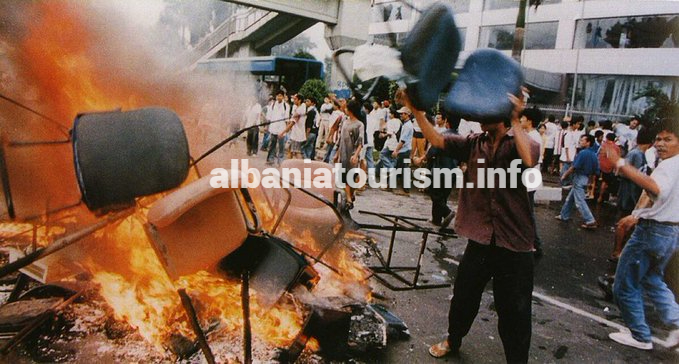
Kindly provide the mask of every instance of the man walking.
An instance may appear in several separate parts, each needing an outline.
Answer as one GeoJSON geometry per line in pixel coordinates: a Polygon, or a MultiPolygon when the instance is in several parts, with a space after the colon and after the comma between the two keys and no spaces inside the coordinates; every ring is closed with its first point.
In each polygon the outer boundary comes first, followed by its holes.
{"type": "Polygon", "coordinates": [[[615,153],[603,147],[611,162],[616,165],[618,173],[641,187],[648,198],[643,195],[637,207],[630,216],[623,218],[620,223],[628,222],[636,225],[631,237],[623,250],[618,262],[613,290],[614,296],[626,325],[630,329],[610,334],[609,337],[620,344],[644,350],[652,350],[651,332],[644,315],[644,296],[651,300],[663,322],[673,328],[665,342],[668,347],[679,345],[679,307],[673,294],[663,279],[666,266],[679,245],[679,194],[675,191],[679,190],[679,123],[675,120],[667,119],[661,123],[655,144],[662,161],[649,177],[627,163],[615,153]]]}
{"type": "Polygon", "coordinates": [[[283,91],[278,91],[276,94],[276,99],[267,112],[267,121],[272,122],[269,126],[269,131],[270,135],[269,140],[269,148],[266,165],[279,165],[284,158],[285,146],[285,139],[280,135],[286,128],[285,123],[288,117],[289,106],[284,101],[284,95],[283,91]]]}
{"type": "Polygon", "coordinates": [[[591,175],[598,175],[599,171],[599,165],[596,153],[592,147],[594,143],[594,137],[590,135],[582,135],[579,141],[579,145],[582,149],[575,157],[572,165],[561,178],[563,180],[574,174],[573,181],[573,185],[568,195],[559,215],[555,216],[556,220],[565,221],[569,221],[573,206],[574,204],[586,222],[580,226],[585,229],[596,229],[598,225],[587,204],[585,198],[585,193],[591,175]]]}

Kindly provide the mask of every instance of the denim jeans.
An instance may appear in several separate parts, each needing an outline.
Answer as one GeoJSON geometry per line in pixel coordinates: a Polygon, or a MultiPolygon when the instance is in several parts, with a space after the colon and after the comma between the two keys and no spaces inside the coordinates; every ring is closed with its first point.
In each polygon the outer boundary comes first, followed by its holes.
{"type": "Polygon", "coordinates": [[[367,167],[370,171],[370,168],[375,168],[375,163],[373,157],[373,153],[374,147],[372,146],[368,146],[365,150],[365,158],[367,166],[367,167]]]}
{"type": "Polygon", "coordinates": [[[589,181],[589,177],[584,175],[575,174],[573,181],[573,186],[569,193],[561,210],[560,217],[565,220],[569,220],[574,204],[587,224],[594,223],[595,220],[585,200],[585,192],[589,181]]]}
{"type": "Polygon", "coordinates": [[[478,312],[483,292],[489,280],[493,280],[492,286],[495,308],[498,315],[498,329],[508,363],[526,363],[528,359],[532,331],[531,322],[534,269],[533,253],[529,252],[515,252],[493,245],[484,245],[470,240],[458,267],[448,317],[448,342],[452,348],[459,348],[463,338],[469,331],[478,312]]]}
{"type": "Polygon", "coordinates": [[[285,148],[285,138],[279,138],[279,136],[275,134],[270,134],[269,149],[267,157],[267,163],[275,163],[280,164],[284,158],[285,148]]]}
{"type": "Polygon", "coordinates": [[[644,292],[652,302],[664,323],[679,328],[679,307],[672,292],[663,280],[664,272],[668,262],[677,248],[679,237],[679,226],[659,223],[655,221],[641,219],[637,225],[631,237],[627,243],[618,262],[613,290],[615,299],[620,309],[622,317],[633,336],[638,341],[651,342],[651,331],[645,320],[643,297],[644,292]]]}
{"type": "MultiPolygon", "coordinates": [[[[562,162],[562,168],[560,172],[560,177],[564,175],[567,170],[572,166],[572,162],[562,162]]],[[[565,186],[573,184],[574,174],[571,174],[570,176],[563,180],[561,180],[561,186],[565,186]]]]}
{"type": "Polygon", "coordinates": [[[270,142],[271,132],[270,134],[267,130],[264,134],[262,143],[261,148],[262,151],[264,151],[268,150],[269,142],[270,142]]]}
{"type": "Polygon", "coordinates": [[[306,141],[302,144],[302,153],[303,157],[307,159],[313,160],[315,159],[316,145],[316,141],[317,137],[316,133],[310,132],[307,137],[306,141]]]}

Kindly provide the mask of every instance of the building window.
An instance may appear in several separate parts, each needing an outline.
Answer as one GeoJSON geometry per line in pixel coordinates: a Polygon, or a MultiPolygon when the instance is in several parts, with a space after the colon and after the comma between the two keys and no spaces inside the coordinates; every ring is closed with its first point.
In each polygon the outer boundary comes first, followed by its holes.
{"type": "Polygon", "coordinates": [[[558,26],[558,22],[541,22],[539,23],[528,23],[526,26],[526,30],[524,36],[524,48],[529,50],[536,49],[555,49],[558,26]]]}
{"type": "Polygon", "coordinates": [[[574,48],[679,48],[679,15],[656,15],[654,16],[647,16],[616,18],[588,19],[577,21],[574,44],[574,48]]]}
{"type": "Polygon", "coordinates": [[[392,1],[390,2],[385,2],[373,5],[371,11],[371,21],[374,23],[387,22],[401,20],[409,20],[411,15],[411,8],[405,5],[400,1],[392,1]]]}
{"type": "Polygon", "coordinates": [[[479,48],[494,48],[500,50],[511,50],[513,45],[513,37],[515,26],[513,25],[502,25],[498,26],[487,26],[481,28],[479,44],[479,48]]]}
{"type": "MultiPolygon", "coordinates": [[[[554,49],[556,42],[556,36],[558,28],[558,22],[543,22],[539,23],[527,23],[524,38],[524,49],[554,49]]],[[[515,25],[501,25],[497,26],[487,26],[481,28],[479,47],[484,48],[494,48],[500,50],[511,50],[513,46],[515,25]]]]}
{"type": "MultiPolygon", "coordinates": [[[[519,0],[484,0],[484,10],[508,9],[509,8],[518,8],[519,0]]],[[[542,0],[541,5],[560,3],[562,0],[542,0]]]]}

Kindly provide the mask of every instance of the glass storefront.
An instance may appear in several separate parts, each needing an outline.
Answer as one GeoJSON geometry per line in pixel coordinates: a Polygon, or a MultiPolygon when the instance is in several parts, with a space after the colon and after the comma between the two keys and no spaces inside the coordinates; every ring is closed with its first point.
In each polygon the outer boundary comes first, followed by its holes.
{"type": "Polygon", "coordinates": [[[579,20],[576,25],[576,33],[573,48],[577,49],[586,48],[677,48],[679,44],[679,15],[657,15],[649,16],[611,18],[591,19],[579,20]]]}
{"type": "MultiPolygon", "coordinates": [[[[540,23],[531,23],[527,24],[524,38],[524,49],[555,49],[556,38],[558,27],[558,22],[542,22],[540,23]]],[[[484,48],[494,48],[500,50],[511,50],[513,45],[513,41],[515,25],[509,25],[489,26],[481,28],[479,43],[479,47],[484,48]]]]}

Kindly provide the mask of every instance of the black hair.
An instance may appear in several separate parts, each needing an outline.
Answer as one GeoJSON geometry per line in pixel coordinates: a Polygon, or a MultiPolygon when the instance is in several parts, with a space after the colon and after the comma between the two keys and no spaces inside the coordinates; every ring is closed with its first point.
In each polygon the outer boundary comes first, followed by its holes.
{"type": "Polygon", "coordinates": [[[596,130],[594,134],[594,137],[597,138],[600,136],[603,136],[604,134],[603,130],[596,130]]]}
{"type": "Polygon", "coordinates": [[[280,90],[277,90],[275,94],[276,96],[280,94],[280,95],[284,95],[284,91],[280,90]]]}
{"type": "Polygon", "coordinates": [[[306,99],[310,100],[312,104],[315,104],[313,105],[317,104],[317,100],[313,97],[307,97],[306,99]]]}
{"type": "Polygon", "coordinates": [[[566,129],[569,125],[569,122],[567,121],[561,121],[560,125],[562,129],[566,129]]]}
{"type": "Polygon", "coordinates": [[[549,116],[548,114],[548,121],[550,122],[554,122],[556,120],[554,115],[550,114],[549,116]]]}
{"type": "Polygon", "coordinates": [[[611,141],[615,141],[616,137],[616,134],[614,133],[607,133],[605,137],[606,139],[611,141]]]}
{"type": "Polygon", "coordinates": [[[365,101],[367,102],[364,102],[363,107],[367,110],[365,111],[370,112],[374,109],[373,108],[372,104],[373,103],[365,101]]]}
{"type": "Polygon", "coordinates": [[[660,121],[657,131],[660,132],[665,131],[669,132],[673,134],[678,138],[679,138],[679,123],[676,119],[672,118],[665,118],[660,121]]]}
{"type": "Polygon", "coordinates": [[[362,117],[363,115],[362,110],[362,106],[361,102],[353,98],[347,102],[346,107],[347,109],[353,116],[362,121],[362,117]]]}
{"type": "Polygon", "coordinates": [[[638,132],[636,140],[637,144],[653,144],[654,140],[655,137],[657,133],[651,128],[643,128],[638,132]]]}
{"type": "Polygon", "coordinates": [[[597,123],[593,120],[591,120],[586,124],[590,127],[594,127],[596,124],[597,123]]]}
{"type": "Polygon", "coordinates": [[[543,118],[543,114],[537,107],[533,107],[533,108],[523,110],[522,115],[526,117],[527,119],[531,121],[533,127],[536,128],[542,120],[543,118]]]}
{"type": "Polygon", "coordinates": [[[586,138],[586,139],[590,145],[594,145],[595,140],[593,136],[591,135],[585,134],[587,135],[582,135],[581,138],[586,138]]]}
{"type": "Polygon", "coordinates": [[[573,123],[583,123],[585,119],[584,120],[584,116],[580,115],[576,116],[573,120],[573,123]]]}

